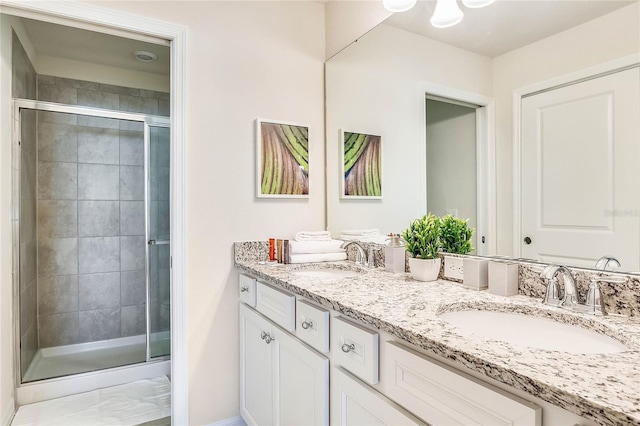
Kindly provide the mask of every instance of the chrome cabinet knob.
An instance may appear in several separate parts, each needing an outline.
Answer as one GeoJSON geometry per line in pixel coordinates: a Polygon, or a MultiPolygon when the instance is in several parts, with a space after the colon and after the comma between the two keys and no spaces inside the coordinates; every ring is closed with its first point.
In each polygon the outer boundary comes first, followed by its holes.
{"type": "Polygon", "coordinates": [[[264,330],[261,334],[261,339],[264,340],[267,338],[268,334],[268,332],[267,334],[264,330]]]}
{"type": "Polygon", "coordinates": [[[349,353],[351,351],[355,350],[355,346],[353,343],[349,344],[346,343],[341,346],[341,350],[345,353],[349,353]]]}
{"type": "Polygon", "coordinates": [[[248,292],[249,290],[249,288],[245,286],[241,287],[240,291],[243,292],[248,292]]]}
{"type": "Polygon", "coordinates": [[[269,344],[276,339],[273,337],[268,333],[264,331],[262,332],[261,333],[261,339],[265,341],[268,345],[269,344]]]}
{"type": "Polygon", "coordinates": [[[301,324],[302,328],[306,330],[306,329],[313,328],[313,322],[311,321],[303,321],[301,324]]]}

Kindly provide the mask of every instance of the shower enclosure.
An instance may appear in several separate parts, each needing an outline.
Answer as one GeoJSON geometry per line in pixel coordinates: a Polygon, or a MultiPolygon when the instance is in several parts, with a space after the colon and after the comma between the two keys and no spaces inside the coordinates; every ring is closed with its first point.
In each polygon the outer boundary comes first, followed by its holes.
{"type": "Polygon", "coordinates": [[[14,293],[16,312],[16,335],[18,383],[26,383],[136,364],[168,360],[170,356],[170,152],[169,119],[165,117],[40,101],[14,99],[13,193],[14,231],[19,275],[14,293]]]}

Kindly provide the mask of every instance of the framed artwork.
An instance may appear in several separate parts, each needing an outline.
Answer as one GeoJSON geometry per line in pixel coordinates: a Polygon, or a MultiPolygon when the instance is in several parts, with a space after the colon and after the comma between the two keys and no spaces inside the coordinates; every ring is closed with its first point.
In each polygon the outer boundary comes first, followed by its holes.
{"type": "Polygon", "coordinates": [[[256,123],[256,142],[257,148],[256,152],[257,166],[256,174],[257,178],[256,188],[258,197],[287,198],[309,198],[309,127],[280,121],[268,120],[257,118],[256,123]]]}
{"type": "Polygon", "coordinates": [[[381,136],[343,131],[341,129],[340,136],[342,149],[340,150],[341,154],[342,173],[341,182],[341,198],[376,199],[382,199],[382,153],[381,136]]]}

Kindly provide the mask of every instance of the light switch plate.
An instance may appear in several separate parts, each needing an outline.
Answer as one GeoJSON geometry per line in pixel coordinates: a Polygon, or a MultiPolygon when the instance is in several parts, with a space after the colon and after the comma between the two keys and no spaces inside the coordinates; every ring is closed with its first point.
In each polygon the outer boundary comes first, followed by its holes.
{"type": "Polygon", "coordinates": [[[463,278],[463,258],[459,257],[445,256],[444,261],[445,265],[444,266],[444,275],[446,278],[450,278],[462,280],[463,278]]]}

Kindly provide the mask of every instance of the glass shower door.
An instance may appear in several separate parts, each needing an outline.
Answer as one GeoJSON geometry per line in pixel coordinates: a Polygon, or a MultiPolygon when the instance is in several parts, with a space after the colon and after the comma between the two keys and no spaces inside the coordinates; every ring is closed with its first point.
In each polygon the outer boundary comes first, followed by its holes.
{"type": "Polygon", "coordinates": [[[148,169],[147,178],[149,219],[148,228],[148,239],[149,269],[148,273],[149,345],[149,358],[163,357],[170,355],[170,313],[171,274],[170,239],[170,128],[151,125],[148,128],[148,144],[147,157],[148,169]]]}

